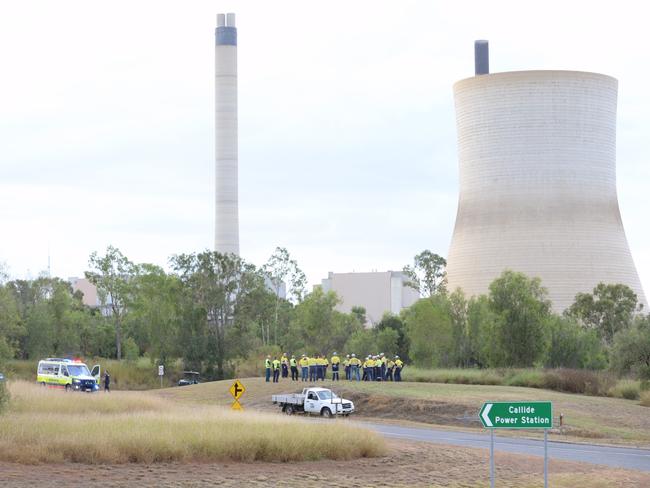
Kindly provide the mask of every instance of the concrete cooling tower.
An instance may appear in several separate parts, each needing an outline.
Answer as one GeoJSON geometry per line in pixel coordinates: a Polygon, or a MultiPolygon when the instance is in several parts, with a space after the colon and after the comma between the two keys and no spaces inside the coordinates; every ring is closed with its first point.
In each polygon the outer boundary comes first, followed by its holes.
{"type": "Polygon", "coordinates": [[[217,14],[215,57],[215,116],[216,194],[215,251],[239,255],[238,192],[238,125],[237,102],[237,30],[235,26],[235,13],[217,14]]]}
{"type": "Polygon", "coordinates": [[[457,82],[454,87],[458,137],[460,189],[457,216],[448,259],[448,286],[451,291],[461,287],[468,296],[488,293],[488,285],[507,268],[541,279],[557,312],[570,306],[578,292],[591,292],[599,282],[625,284],[634,290],[642,304],[647,304],[627,242],[619,210],[616,186],[616,131],[617,79],[600,74],[570,71],[528,71],[487,74],[487,43],[476,45],[476,76],[457,82]]]}

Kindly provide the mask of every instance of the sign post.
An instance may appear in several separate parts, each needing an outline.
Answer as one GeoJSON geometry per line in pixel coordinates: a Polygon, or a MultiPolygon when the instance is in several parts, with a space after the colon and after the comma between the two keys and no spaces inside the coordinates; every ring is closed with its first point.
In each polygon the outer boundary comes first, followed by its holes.
{"type": "Polygon", "coordinates": [[[544,487],[548,488],[548,465],[547,432],[553,427],[552,402],[485,402],[479,413],[479,417],[484,427],[490,429],[491,433],[490,450],[490,469],[491,487],[494,487],[495,480],[494,463],[494,429],[544,429],[544,487]]]}
{"type": "Polygon", "coordinates": [[[243,395],[246,390],[244,386],[239,380],[235,380],[235,381],[232,385],[229,390],[230,393],[234,399],[232,406],[231,404],[231,409],[236,410],[243,410],[242,406],[239,402],[239,400],[243,395]]]}
{"type": "Polygon", "coordinates": [[[159,365],[158,368],[158,374],[160,378],[160,386],[162,389],[163,385],[164,367],[164,366],[165,365],[159,365]]]}

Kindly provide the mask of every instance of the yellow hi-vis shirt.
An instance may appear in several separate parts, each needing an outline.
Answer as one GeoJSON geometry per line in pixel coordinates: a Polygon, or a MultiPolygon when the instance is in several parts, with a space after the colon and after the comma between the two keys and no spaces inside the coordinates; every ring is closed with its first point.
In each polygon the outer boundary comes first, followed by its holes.
{"type": "Polygon", "coordinates": [[[389,369],[394,367],[395,365],[395,363],[391,360],[390,359],[387,363],[387,366],[389,369]]]}
{"type": "Polygon", "coordinates": [[[346,367],[350,365],[350,360],[347,358],[343,360],[343,364],[345,368],[346,367]]]}
{"type": "Polygon", "coordinates": [[[373,361],[369,359],[365,361],[363,365],[364,368],[374,367],[374,361],[373,361]]]}
{"type": "Polygon", "coordinates": [[[340,362],[340,358],[337,356],[332,356],[331,359],[331,363],[332,365],[341,363],[340,362]]]}
{"type": "Polygon", "coordinates": [[[376,359],[374,363],[375,367],[381,367],[382,363],[381,359],[376,359]]]}
{"type": "Polygon", "coordinates": [[[403,361],[402,363],[401,359],[397,359],[395,362],[396,367],[398,368],[402,368],[403,366],[403,361]]]}
{"type": "Polygon", "coordinates": [[[387,363],[387,359],[386,357],[382,357],[381,360],[382,363],[385,364],[387,363]]]}
{"type": "Polygon", "coordinates": [[[288,358],[286,356],[282,356],[281,361],[283,364],[287,364],[288,362],[288,358]]]}
{"type": "Polygon", "coordinates": [[[308,367],[309,363],[309,358],[305,357],[304,357],[300,359],[299,363],[301,367],[308,367]]]}
{"type": "Polygon", "coordinates": [[[361,365],[361,361],[358,358],[354,357],[355,358],[351,358],[349,364],[352,366],[357,366],[361,365]]]}
{"type": "Polygon", "coordinates": [[[311,358],[308,358],[308,364],[309,366],[313,366],[317,365],[317,359],[313,357],[309,357],[311,358]]]}

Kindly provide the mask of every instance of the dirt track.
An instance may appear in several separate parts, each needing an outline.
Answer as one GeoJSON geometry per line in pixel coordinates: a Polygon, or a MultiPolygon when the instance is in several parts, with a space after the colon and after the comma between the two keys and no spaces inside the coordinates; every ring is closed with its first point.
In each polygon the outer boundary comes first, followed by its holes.
{"type": "MultiPolygon", "coordinates": [[[[11,488],[112,487],[130,487],[153,486],[157,487],[264,486],[292,486],[309,487],[332,486],[394,487],[407,486],[444,486],[467,487],[488,486],[488,456],[484,450],[429,445],[421,443],[389,441],[391,454],[386,457],[345,462],[325,461],[289,464],[277,463],[254,463],[248,464],[226,463],[205,464],[111,465],[91,465],[67,464],[63,466],[44,465],[28,466],[0,462],[0,480],[3,487],[11,488]]],[[[609,469],[591,465],[550,461],[551,487],[630,487],[650,486],[650,475],[629,471],[609,469]]],[[[542,460],[532,457],[496,454],[498,485],[502,487],[527,487],[542,486],[542,460]]]]}

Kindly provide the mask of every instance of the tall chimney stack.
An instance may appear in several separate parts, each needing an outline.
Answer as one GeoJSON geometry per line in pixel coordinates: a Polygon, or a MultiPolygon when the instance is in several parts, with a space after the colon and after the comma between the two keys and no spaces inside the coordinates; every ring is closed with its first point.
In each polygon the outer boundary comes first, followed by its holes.
{"type": "Polygon", "coordinates": [[[489,46],[487,40],[476,40],[474,45],[475,49],[475,75],[489,74],[489,46]]]}
{"type": "Polygon", "coordinates": [[[215,136],[216,183],[215,244],[215,250],[221,253],[231,253],[239,256],[238,193],[238,120],[237,97],[237,32],[234,13],[217,14],[215,57],[215,136]]]}

